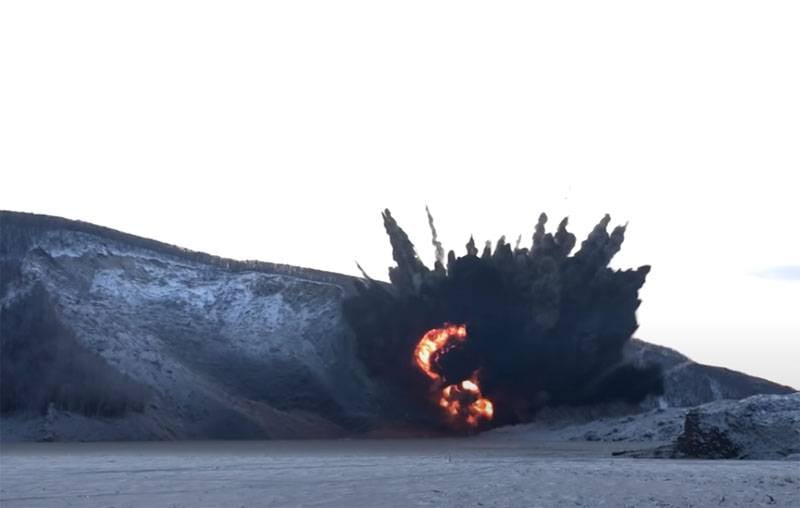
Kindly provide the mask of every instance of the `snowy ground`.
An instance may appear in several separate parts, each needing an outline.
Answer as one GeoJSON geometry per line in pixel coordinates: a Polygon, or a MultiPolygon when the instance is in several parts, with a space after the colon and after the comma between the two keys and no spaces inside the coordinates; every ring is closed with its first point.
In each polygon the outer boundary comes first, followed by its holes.
{"type": "Polygon", "coordinates": [[[79,506],[97,507],[294,506],[531,506],[677,506],[800,506],[800,468],[796,462],[649,460],[611,457],[611,452],[629,448],[631,443],[577,442],[534,440],[520,441],[482,437],[470,439],[295,441],[140,443],[4,443],[0,457],[0,504],[5,508],[79,506]]]}

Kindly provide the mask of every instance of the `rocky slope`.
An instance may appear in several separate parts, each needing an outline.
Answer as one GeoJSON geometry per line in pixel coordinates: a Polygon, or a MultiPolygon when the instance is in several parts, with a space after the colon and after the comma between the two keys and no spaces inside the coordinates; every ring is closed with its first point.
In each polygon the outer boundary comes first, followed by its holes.
{"type": "Polygon", "coordinates": [[[673,447],[674,456],[695,458],[788,459],[800,460],[800,392],[788,395],[758,395],[739,401],[716,401],[691,410],[686,415],[683,431],[676,439],[673,447]]]}
{"type": "Polygon", "coordinates": [[[47,410],[40,405],[49,397],[57,400],[44,424],[61,431],[61,439],[80,438],[81,427],[59,421],[69,417],[60,409],[97,416],[108,423],[92,432],[108,438],[191,438],[329,436],[360,425],[374,412],[371,406],[372,389],[352,351],[351,337],[339,313],[340,300],[352,281],[345,276],[263,263],[240,263],[204,255],[82,223],[25,214],[2,213],[2,357],[10,363],[4,371],[4,405],[20,406],[9,392],[12,386],[47,385],[20,395],[26,405],[7,409],[47,410]],[[60,389],[67,382],[80,383],[75,392],[93,391],[103,401],[97,409],[60,389]],[[126,404],[118,399],[132,398],[123,419],[112,407],[126,404]],[[42,346],[57,352],[54,358],[40,359],[42,346]]]}
{"type": "MultiPolygon", "coordinates": [[[[356,357],[352,335],[341,314],[341,300],[352,288],[353,278],[344,275],[260,262],[238,262],[187,250],[85,223],[53,217],[0,211],[0,345],[2,349],[2,439],[165,439],[293,437],[332,436],[366,431],[381,423],[380,390],[369,380],[356,357]]],[[[700,365],[671,350],[635,340],[627,352],[634,359],[660,362],[667,372],[665,397],[646,404],[684,406],[726,398],[740,398],[759,393],[789,393],[792,389],[729,370],[700,365]]]]}
{"type": "Polygon", "coordinates": [[[618,417],[600,417],[585,423],[574,423],[570,419],[542,420],[527,424],[500,428],[484,434],[483,438],[492,441],[602,442],[623,444],[626,448],[615,454],[643,458],[759,459],[800,461],[800,392],[783,395],[756,395],[740,400],[719,400],[693,407],[658,408],[646,412],[618,417]]]}

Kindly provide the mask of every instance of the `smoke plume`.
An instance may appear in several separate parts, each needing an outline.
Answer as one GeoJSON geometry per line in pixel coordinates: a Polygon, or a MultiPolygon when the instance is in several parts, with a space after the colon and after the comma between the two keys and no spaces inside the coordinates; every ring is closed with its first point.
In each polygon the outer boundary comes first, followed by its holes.
{"type": "Polygon", "coordinates": [[[567,218],[560,222],[554,234],[546,232],[547,215],[540,215],[529,247],[511,246],[502,236],[493,247],[488,242],[480,254],[471,237],[461,258],[450,250],[445,261],[430,211],[428,215],[437,261],[431,270],[420,260],[411,241],[387,210],[383,211],[383,221],[391,243],[396,266],[389,268],[390,285],[368,279],[358,284],[357,294],[345,302],[345,314],[356,335],[359,354],[372,376],[386,388],[398,417],[435,420],[441,417],[439,409],[431,401],[429,379],[414,365],[413,352],[418,341],[430,330],[450,324],[465,325],[469,338],[432,356],[432,367],[447,385],[479,376],[481,392],[494,404],[494,425],[530,420],[543,406],[592,404],[612,401],[639,402],[648,395],[663,392],[661,371],[655,366],[635,366],[624,361],[623,348],[637,328],[638,293],[651,267],[644,266],[631,270],[611,270],[608,265],[623,243],[625,226],[616,226],[609,235],[610,216],[603,217],[573,255],[576,237],[567,230],[567,218]]]}

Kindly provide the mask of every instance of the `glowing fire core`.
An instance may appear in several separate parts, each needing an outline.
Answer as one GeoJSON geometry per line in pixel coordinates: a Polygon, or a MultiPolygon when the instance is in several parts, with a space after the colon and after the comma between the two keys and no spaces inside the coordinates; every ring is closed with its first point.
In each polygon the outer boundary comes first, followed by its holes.
{"type": "Polygon", "coordinates": [[[462,422],[472,427],[477,426],[480,420],[490,421],[493,416],[493,404],[489,399],[482,397],[478,380],[478,371],[473,372],[471,377],[457,384],[453,384],[442,387],[443,381],[442,376],[433,369],[432,363],[435,354],[443,354],[467,339],[466,325],[445,325],[445,327],[432,329],[423,335],[416,347],[414,353],[414,358],[418,366],[434,383],[432,388],[434,392],[438,391],[438,404],[453,422],[462,422]]]}

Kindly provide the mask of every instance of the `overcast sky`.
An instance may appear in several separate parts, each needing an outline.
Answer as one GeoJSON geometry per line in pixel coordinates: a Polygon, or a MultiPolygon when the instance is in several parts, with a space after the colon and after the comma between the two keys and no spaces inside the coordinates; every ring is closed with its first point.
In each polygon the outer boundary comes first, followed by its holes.
{"type": "Polygon", "coordinates": [[[134,2],[28,1],[4,1],[0,10],[0,208],[57,215],[91,222],[214,254],[356,273],[356,259],[375,277],[384,278],[392,257],[378,212],[388,206],[429,262],[433,256],[423,205],[430,205],[445,245],[461,253],[470,233],[479,241],[521,234],[528,243],[539,212],[569,217],[580,237],[608,211],[615,223],[630,222],[626,242],[614,263],[616,267],[654,266],[642,294],[639,337],[677,349],[699,361],[729,367],[800,387],[800,207],[798,200],[800,152],[800,3],[790,2],[433,2],[204,2],[140,1],[134,2]]]}

